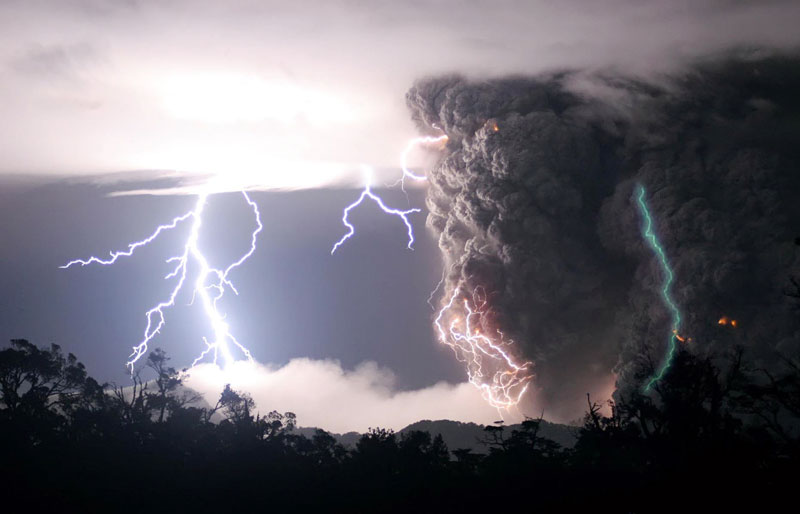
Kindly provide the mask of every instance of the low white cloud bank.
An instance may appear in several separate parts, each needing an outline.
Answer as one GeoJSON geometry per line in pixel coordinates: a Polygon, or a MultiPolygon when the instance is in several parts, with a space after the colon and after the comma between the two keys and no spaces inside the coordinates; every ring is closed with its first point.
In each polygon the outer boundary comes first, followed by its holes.
{"type": "MultiPolygon", "coordinates": [[[[372,362],[364,362],[353,370],[345,370],[338,361],[298,358],[279,368],[241,361],[231,364],[224,369],[212,364],[202,364],[190,369],[185,385],[201,393],[209,404],[214,405],[225,385],[229,383],[233,389],[250,394],[255,401],[259,412],[266,413],[273,410],[295,412],[300,426],[312,426],[339,433],[354,431],[363,432],[372,426],[397,430],[422,419],[441,419],[488,424],[500,419],[499,412],[484,401],[478,389],[468,383],[452,384],[441,382],[423,389],[404,391],[397,390],[393,372],[372,362]]],[[[519,413],[504,413],[503,418],[510,423],[518,422],[522,417],[519,413]]]]}

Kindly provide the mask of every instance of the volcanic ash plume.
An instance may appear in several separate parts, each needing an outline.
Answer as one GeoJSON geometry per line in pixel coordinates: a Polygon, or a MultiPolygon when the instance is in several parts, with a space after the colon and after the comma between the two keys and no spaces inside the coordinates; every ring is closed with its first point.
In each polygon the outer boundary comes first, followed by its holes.
{"type": "Polygon", "coordinates": [[[447,269],[444,298],[447,302],[459,290],[469,302],[474,291],[482,291],[485,299],[482,332],[494,334],[500,329],[505,340],[515,342],[507,348],[521,362],[531,361],[535,384],[550,407],[584,395],[587,384],[600,387],[616,360],[608,345],[615,341],[614,307],[624,302],[626,289],[615,283],[620,265],[609,259],[596,231],[597,216],[602,200],[613,193],[617,173],[606,137],[581,118],[587,102],[566,90],[559,78],[501,80],[485,83],[471,83],[456,77],[419,82],[406,96],[414,117],[428,132],[440,127],[449,137],[447,155],[429,175],[428,224],[437,233],[447,269]]]}
{"type": "MultiPolygon", "coordinates": [[[[419,81],[406,95],[412,115],[424,133],[448,135],[446,154],[429,176],[428,224],[438,236],[446,267],[439,339],[455,342],[468,336],[464,317],[473,311],[471,335],[485,334],[511,359],[503,363],[478,346],[478,382],[512,397],[527,385],[527,399],[554,418],[569,419],[581,414],[587,393],[600,394],[618,374],[618,388],[642,385],[643,354],[659,363],[667,344],[670,320],[658,295],[663,273],[642,238],[642,220],[632,198],[636,184],[645,186],[656,229],[675,272],[674,295],[684,314],[681,334],[694,351],[715,351],[739,343],[750,345],[755,359],[796,345],[798,324],[789,296],[782,294],[799,263],[794,238],[800,230],[800,180],[796,123],[800,104],[792,98],[800,83],[798,60],[785,59],[729,61],[701,66],[656,83],[578,73],[474,82],[455,76],[419,81]],[[717,323],[723,315],[737,320],[737,327],[717,323]]],[[[475,379],[474,356],[463,346],[454,349],[475,379]]]]}

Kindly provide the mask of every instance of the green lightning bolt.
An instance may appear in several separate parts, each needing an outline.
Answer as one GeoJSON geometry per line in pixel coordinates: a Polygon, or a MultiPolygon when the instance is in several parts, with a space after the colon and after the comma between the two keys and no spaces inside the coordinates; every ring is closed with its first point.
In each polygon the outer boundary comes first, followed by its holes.
{"type": "Polygon", "coordinates": [[[651,215],[645,199],[645,190],[643,186],[637,185],[637,200],[644,222],[642,234],[657,257],[664,273],[664,282],[662,288],[662,295],[664,303],[671,312],[672,316],[672,325],[668,345],[668,350],[661,368],[650,379],[644,387],[644,391],[648,392],[653,384],[662,378],[670,366],[677,347],[677,336],[681,321],[681,315],[669,292],[674,278],[673,272],[668,262],[665,252],[658,239],[653,231],[651,215]]]}

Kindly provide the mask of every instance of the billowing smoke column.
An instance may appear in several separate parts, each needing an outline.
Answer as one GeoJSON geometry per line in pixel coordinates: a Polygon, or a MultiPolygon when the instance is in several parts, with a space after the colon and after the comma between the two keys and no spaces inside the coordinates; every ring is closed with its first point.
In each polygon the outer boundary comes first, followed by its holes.
{"type": "Polygon", "coordinates": [[[558,78],[501,80],[474,84],[457,77],[420,82],[406,95],[415,119],[430,132],[435,124],[449,136],[447,155],[429,174],[428,223],[438,235],[447,271],[442,302],[448,303],[457,290],[469,294],[481,287],[487,299],[480,325],[484,334],[500,331],[515,344],[507,348],[521,361],[533,361],[536,383],[548,405],[557,405],[582,394],[587,379],[575,384],[574,377],[590,375],[595,384],[605,379],[616,358],[604,349],[610,342],[615,312],[607,306],[623,302],[625,291],[613,283],[615,262],[607,260],[595,228],[601,200],[611,194],[616,180],[615,166],[606,164],[614,158],[594,127],[570,113],[585,104],[578,96],[567,92],[558,78]]]}
{"type": "Polygon", "coordinates": [[[798,347],[799,317],[784,292],[800,262],[794,238],[800,234],[800,144],[799,60],[786,58],[742,59],[700,65],[658,82],[574,72],[537,77],[474,81],[452,76],[419,81],[407,94],[407,103],[423,134],[448,135],[446,154],[429,175],[428,224],[438,236],[447,271],[439,307],[445,307],[457,293],[485,292],[481,329],[486,333],[503,332],[516,363],[531,361],[536,393],[527,396],[553,418],[569,419],[582,413],[586,393],[606,390],[616,375],[618,393],[644,386],[665,356],[673,317],[662,300],[663,271],[642,235],[642,218],[635,199],[636,183],[646,188],[655,230],[675,272],[672,295],[682,309],[681,336],[692,351],[720,353],[740,343],[754,360],[770,360],[777,350],[787,353],[798,347]],[[738,319],[738,327],[717,323],[723,315],[738,319]]]}

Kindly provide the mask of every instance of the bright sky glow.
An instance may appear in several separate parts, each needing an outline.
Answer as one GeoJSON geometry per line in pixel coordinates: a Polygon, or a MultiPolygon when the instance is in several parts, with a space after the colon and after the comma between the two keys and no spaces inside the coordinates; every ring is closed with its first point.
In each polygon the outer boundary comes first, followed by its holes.
{"type": "Polygon", "coordinates": [[[378,170],[397,165],[396,156],[416,130],[404,102],[404,94],[417,78],[455,72],[475,78],[556,70],[612,67],[643,73],[667,71],[680,63],[675,54],[688,58],[729,48],[764,44],[795,48],[799,38],[794,17],[766,2],[723,10],[712,17],[707,7],[676,7],[665,1],[634,9],[621,0],[616,8],[573,9],[569,2],[501,2],[489,18],[480,3],[445,1],[415,3],[381,2],[358,4],[336,0],[308,3],[187,0],[133,2],[0,2],[0,19],[6,20],[0,50],[3,79],[0,84],[0,118],[13,121],[0,128],[0,174],[75,175],[90,177],[121,171],[156,170],[203,175],[236,169],[254,178],[262,189],[361,186],[358,166],[350,166],[348,176],[325,177],[309,162],[336,165],[365,162],[378,170]],[[274,163],[293,162],[292,173],[276,174],[274,163]],[[727,30],[709,33],[709,25],[727,30]]]}
{"type": "Polygon", "coordinates": [[[253,75],[217,71],[213,72],[195,72],[169,76],[158,85],[164,108],[173,118],[211,123],[257,122],[271,120],[283,123],[302,121],[315,125],[352,122],[355,118],[354,108],[330,92],[309,88],[282,80],[265,80],[253,75]]]}

